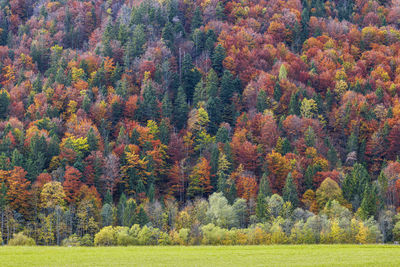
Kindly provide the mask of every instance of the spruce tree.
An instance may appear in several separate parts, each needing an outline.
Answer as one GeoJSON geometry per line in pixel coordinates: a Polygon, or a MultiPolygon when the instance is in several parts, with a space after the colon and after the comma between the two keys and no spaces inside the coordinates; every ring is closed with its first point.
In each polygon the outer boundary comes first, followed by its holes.
{"type": "Polygon", "coordinates": [[[265,199],[271,195],[272,195],[268,178],[266,173],[264,173],[261,178],[259,186],[259,190],[257,198],[256,214],[259,219],[262,220],[266,219],[268,215],[267,204],[267,199],[265,199]]]}
{"type": "Polygon", "coordinates": [[[221,105],[220,100],[217,96],[217,98],[211,98],[207,101],[206,106],[207,112],[209,116],[209,120],[210,120],[208,127],[208,132],[212,134],[216,134],[218,130],[219,126],[222,121],[221,110],[221,105]]]}
{"type": "Polygon", "coordinates": [[[200,7],[197,7],[193,15],[191,23],[191,32],[194,32],[194,30],[202,26],[203,23],[202,16],[201,12],[200,7]]]}
{"type": "Polygon", "coordinates": [[[292,175],[290,172],[287,177],[285,185],[283,189],[283,200],[286,202],[291,202],[291,203],[294,208],[298,207],[299,202],[297,189],[292,177],[292,175]]]}
{"type": "Polygon", "coordinates": [[[226,56],[226,52],[222,45],[220,44],[218,44],[215,48],[214,52],[211,59],[212,59],[212,68],[215,70],[218,75],[221,75],[223,71],[223,60],[224,60],[226,56]]]}
{"type": "Polygon", "coordinates": [[[274,92],[273,96],[275,100],[279,102],[282,95],[281,87],[280,86],[279,82],[276,82],[276,83],[274,87],[274,92]]]}
{"type": "Polygon", "coordinates": [[[169,97],[168,92],[165,92],[164,96],[162,100],[162,117],[171,119],[172,118],[172,114],[173,110],[172,103],[169,97]]]}
{"type": "Polygon", "coordinates": [[[123,221],[122,226],[130,227],[134,224],[137,223],[137,218],[136,211],[137,207],[136,202],[134,199],[131,198],[126,201],[126,205],[123,216],[123,221]]]}
{"type": "Polygon", "coordinates": [[[177,96],[175,100],[174,111],[174,120],[177,128],[180,129],[184,128],[186,124],[187,119],[188,107],[186,96],[186,95],[183,88],[179,86],[177,96]]]}
{"type": "Polygon", "coordinates": [[[213,98],[217,96],[218,92],[218,77],[216,72],[212,69],[208,72],[206,80],[206,89],[207,97],[209,98],[213,98]]]}
{"type": "Polygon", "coordinates": [[[268,108],[267,97],[267,95],[265,91],[264,90],[260,90],[259,95],[258,93],[256,105],[257,111],[262,113],[264,110],[268,108]]]}
{"type": "Polygon", "coordinates": [[[292,93],[289,104],[289,114],[294,115],[300,115],[300,108],[298,96],[298,92],[294,93],[292,93]]]}
{"type": "Polygon", "coordinates": [[[363,197],[360,208],[361,213],[360,215],[364,221],[371,217],[375,217],[377,212],[377,200],[378,202],[377,190],[376,185],[366,184],[364,190],[363,197]]]}
{"type": "Polygon", "coordinates": [[[124,193],[122,193],[119,200],[117,207],[117,217],[119,225],[123,226],[124,224],[125,213],[126,209],[126,205],[127,199],[124,193]]]}
{"type": "Polygon", "coordinates": [[[181,73],[181,84],[186,94],[188,100],[191,101],[193,97],[194,91],[194,89],[196,85],[200,80],[201,76],[200,72],[196,69],[192,62],[192,58],[190,54],[185,54],[184,58],[183,59],[181,73]]]}
{"type": "Polygon", "coordinates": [[[143,92],[143,100],[140,104],[139,110],[140,108],[142,115],[142,121],[146,122],[148,120],[156,120],[158,117],[158,109],[156,93],[154,89],[153,85],[151,81],[148,81],[145,86],[143,92]]]}

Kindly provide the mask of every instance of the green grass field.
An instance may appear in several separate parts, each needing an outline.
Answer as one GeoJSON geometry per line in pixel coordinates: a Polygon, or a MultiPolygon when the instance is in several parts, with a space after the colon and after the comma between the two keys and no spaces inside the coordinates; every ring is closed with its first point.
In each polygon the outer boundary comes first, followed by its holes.
{"type": "Polygon", "coordinates": [[[0,266],[133,266],[226,266],[230,267],[235,266],[400,266],[400,246],[376,245],[284,245],[280,246],[227,246],[213,247],[209,246],[175,247],[100,247],[95,248],[77,247],[0,247],[0,266]]]}

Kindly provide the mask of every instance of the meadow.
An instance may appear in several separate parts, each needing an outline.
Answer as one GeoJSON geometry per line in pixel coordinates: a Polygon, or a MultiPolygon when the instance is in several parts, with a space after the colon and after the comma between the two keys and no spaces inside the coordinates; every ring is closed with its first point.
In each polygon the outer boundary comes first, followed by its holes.
{"type": "Polygon", "coordinates": [[[400,266],[400,246],[388,245],[277,245],[273,246],[195,246],[188,247],[182,246],[171,247],[153,246],[131,247],[13,247],[5,246],[0,248],[0,266],[7,266],[176,266],[286,266],[400,266]]]}

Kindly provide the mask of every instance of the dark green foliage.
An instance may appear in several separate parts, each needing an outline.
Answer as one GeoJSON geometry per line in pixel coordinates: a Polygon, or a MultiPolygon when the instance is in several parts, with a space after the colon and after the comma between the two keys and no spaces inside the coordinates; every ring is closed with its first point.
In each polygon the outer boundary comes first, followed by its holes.
{"type": "Polygon", "coordinates": [[[297,189],[292,177],[292,175],[290,172],[287,177],[285,185],[283,189],[282,196],[284,201],[292,202],[291,203],[294,208],[295,208],[298,206],[299,202],[297,189]]]}
{"type": "Polygon", "coordinates": [[[269,107],[267,100],[267,96],[264,90],[261,90],[258,95],[257,97],[257,101],[256,105],[257,111],[262,113],[263,111],[269,107]]]}
{"type": "Polygon", "coordinates": [[[267,208],[267,202],[266,198],[272,195],[272,190],[271,192],[269,181],[266,173],[264,173],[260,181],[258,194],[257,197],[256,213],[257,217],[261,220],[267,219],[268,213],[269,215],[267,208]]]}
{"type": "Polygon", "coordinates": [[[190,54],[186,54],[183,58],[181,74],[181,81],[182,87],[184,90],[188,100],[191,101],[193,97],[194,91],[194,89],[196,85],[199,81],[201,77],[201,76],[200,72],[196,69],[192,62],[192,58],[190,54]]]}
{"type": "Polygon", "coordinates": [[[362,200],[360,207],[361,213],[361,217],[365,220],[369,219],[371,217],[375,217],[377,214],[378,200],[376,183],[373,184],[366,184],[365,187],[362,200]]]}
{"type": "Polygon", "coordinates": [[[186,95],[184,89],[181,87],[179,87],[177,95],[175,100],[174,107],[174,120],[176,124],[176,127],[179,129],[183,128],[186,124],[187,118],[188,108],[186,95]]]}
{"type": "Polygon", "coordinates": [[[213,69],[217,72],[218,75],[221,75],[223,72],[223,60],[224,60],[226,56],[226,52],[222,45],[218,44],[215,48],[214,52],[212,56],[212,65],[213,69]]]}
{"type": "Polygon", "coordinates": [[[363,198],[363,194],[366,187],[370,182],[370,177],[367,171],[363,165],[356,163],[353,167],[352,173],[347,174],[343,182],[342,187],[344,197],[352,204],[354,209],[357,210],[360,205],[363,198]]]}
{"type": "Polygon", "coordinates": [[[202,17],[201,10],[198,6],[195,10],[191,23],[191,31],[194,32],[194,30],[200,27],[203,23],[202,17]]]}

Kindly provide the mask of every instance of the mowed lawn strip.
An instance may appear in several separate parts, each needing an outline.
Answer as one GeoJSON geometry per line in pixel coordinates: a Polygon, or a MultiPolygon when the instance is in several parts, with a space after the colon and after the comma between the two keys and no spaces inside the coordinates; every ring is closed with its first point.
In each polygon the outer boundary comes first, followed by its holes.
{"type": "Polygon", "coordinates": [[[400,266],[400,246],[380,245],[279,245],[275,246],[195,246],[187,247],[175,246],[163,247],[159,246],[125,247],[0,247],[0,266],[133,266],[226,266],[230,267],[235,266],[400,266]]]}

